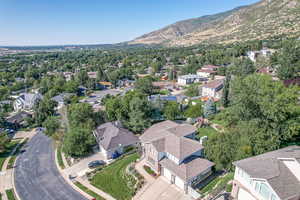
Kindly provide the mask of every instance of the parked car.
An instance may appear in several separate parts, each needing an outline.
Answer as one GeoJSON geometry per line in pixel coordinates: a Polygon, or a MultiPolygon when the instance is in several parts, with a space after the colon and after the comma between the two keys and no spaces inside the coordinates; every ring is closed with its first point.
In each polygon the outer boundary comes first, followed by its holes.
{"type": "Polygon", "coordinates": [[[89,168],[93,168],[103,165],[105,165],[105,162],[102,160],[94,160],[96,161],[91,161],[88,165],[89,168]]]}

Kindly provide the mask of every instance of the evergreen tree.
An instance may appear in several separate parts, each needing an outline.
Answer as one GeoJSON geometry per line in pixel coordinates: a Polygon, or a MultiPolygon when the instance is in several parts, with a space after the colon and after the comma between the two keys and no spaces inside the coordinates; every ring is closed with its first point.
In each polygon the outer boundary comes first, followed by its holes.
{"type": "Polygon", "coordinates": [[[230,102],[230,96],[229,98],[230,90],[230,84],[231,76],[229,73],[226,77],[225,81],[224,82],[223,92],[221,100],[221,102],[224,107],[228,107],[230,102]]]}
{"type": "Polygon", "coordinates": [[[210,99],[205,103],[204,110],[204,117],[207,118],[211,117],[212,115],[216,114],[216,110],[217,112],[215,102],[211,99],[210,99]]]}

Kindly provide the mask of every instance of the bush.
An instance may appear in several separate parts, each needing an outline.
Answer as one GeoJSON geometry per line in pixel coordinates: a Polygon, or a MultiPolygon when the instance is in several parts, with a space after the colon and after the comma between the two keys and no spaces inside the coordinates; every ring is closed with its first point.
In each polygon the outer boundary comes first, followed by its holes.
{"type": "Polygon", "coordinates": [[[16,200],[14,191],[12,190],[14,189],[10,189],[5,191],[7,196],[8,200],[16,200]]]}
{"type": "Polygon", "coordinates": [[[226,188],[226,192],[231,192],[232,190],[232,184],[227,184],[226,188]]]}
{"type": "Polygon", "coordinates": [[[144,165],[143,167],[148,174],[150,174],[150,175],[155,177],[156,176],[158,175],[148,166],[144,165]]]}

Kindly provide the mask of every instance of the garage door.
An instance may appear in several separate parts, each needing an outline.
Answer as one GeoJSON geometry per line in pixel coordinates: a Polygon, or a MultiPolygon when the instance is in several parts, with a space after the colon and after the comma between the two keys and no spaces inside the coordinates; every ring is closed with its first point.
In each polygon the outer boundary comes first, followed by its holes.
{"type": "Polygon", "coordinates": [[[175,179],[175,185],[176,185],[183,190],[184,190],[184,182],[183,182],[181,178],[180,180],[180,178],[176,176],[175,179]]]}
{"type": "Polygon", "coordinates": [[[255,200],[255,198],[250,194],[246,191],[244,189],[240,188],[238,194],[238,200],[255,200]]]}
{"type": "Polygon", "coordinates": [[[163,174],[167,179],[171,181],[172,174],[171,173],[168,169],[164,168],[163,169],[163,174]]]}

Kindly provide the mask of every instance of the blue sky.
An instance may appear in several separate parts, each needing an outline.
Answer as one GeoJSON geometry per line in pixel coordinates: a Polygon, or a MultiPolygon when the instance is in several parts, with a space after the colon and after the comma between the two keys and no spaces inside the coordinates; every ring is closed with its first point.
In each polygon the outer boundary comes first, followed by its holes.
{"type": "Polygon", "coordinates": [[[238,6],[250,4],[259,0],[1,0],[0,7],[0,46],[9,45],[46,45],[69,44],[89,44],[114,43],[131,40],[143,34],[163,27],[177,21],[225,11],[234,8],[238,6]]]}

